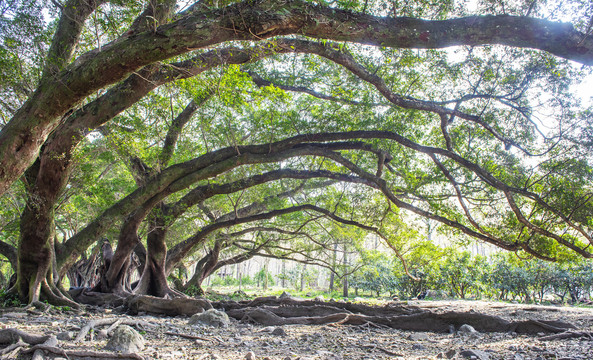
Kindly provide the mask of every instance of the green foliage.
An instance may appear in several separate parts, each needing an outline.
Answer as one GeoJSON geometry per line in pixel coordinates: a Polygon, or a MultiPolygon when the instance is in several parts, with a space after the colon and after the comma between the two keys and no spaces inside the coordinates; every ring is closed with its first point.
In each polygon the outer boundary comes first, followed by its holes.
{"type": "Polygon", "coordinates": [[[12,293],[8,293],[6,289],[4,288],[0,288],[0,307],[18,307],[23,305],[20,301],[17,294],[12,293]]]}
{"type": "Polygon", "coordinates": [[[485,258],[481,256],[473,256],[468,251],[458,252],[453,250],[448,254],[443,257],[439,263],[440,270],[436,280],[438,288],[444,289],[459,298],[465,299],[468,294],[479,294],[482,286],[487,278],[489,272],[489,268],[485,258]]]}
{"type": "Polygon", "coordinates": [[[364,265],[351,277],[351,286],[378,296],[386,294],[395,295],[403,299],[413,298],[430,290],[429,295],[434,293],[463,299],[468,297],[475,298],[487,297],[502,300],[516,300],[526,302],[536,301],[541,302],[554,300],[575,302],[584,297],[590,297],[593,291],[593,263],[585,260],[554,263],[537,260],[521,260],[513,254],[503,253],[490,257],[476,256],[466,251],[461,251],[450,248],[440,252],[434,251],[431,260],[418,267],[419,262],[408,259],[411,274],[421,279],[417,281],[406,275],[398,259],[380,253],[364,258],[364,265]]]}

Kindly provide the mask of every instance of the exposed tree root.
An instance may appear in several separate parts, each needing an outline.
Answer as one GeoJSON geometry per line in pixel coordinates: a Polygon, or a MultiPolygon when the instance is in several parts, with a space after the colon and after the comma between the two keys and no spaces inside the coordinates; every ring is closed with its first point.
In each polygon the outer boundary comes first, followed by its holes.
{"type": "Polygon", "coordinates": [[[212,306],[208,300],[191,298],[179,298],[167,299],[141,295],[134,296],[131,296],[125,299],[125,306],[127,307],[130,314],[135,315],[141,312],[146,312],[156,314],[162,314],[172,316],[179,316],[177,315],[189,316],[212,308],[212,306]]]}
{"type": "Polygon", "coordinates": [[[33,352],[32,360],[45,360],[45,353],[43,349],[38,347],[56,347],[58,343],[58,341],[56,337],[52,335],[49,339],[42,344],[33,346],[31,349],[23,351],[23,353],[33,352]]]}
{"type": "Polygon", "coordinates": [[[70,299],[68,295],[62,294],[59,288],[55,286],[50,286],[45,279],[41,284],[41,298],[47,301],[49,304],[57,306],[68,306],[75,309],[80,309],[80,304],[70,299]]]}
{"type": "Polygon", "coordinates": [[[128,325],[138,327],[150,327],[155,325],[149,323],[141,320],[128,319],[120,318],[104,318],[90,321],[82,327],[75,339],[74,342],[80,342],[84,339],[91,329],[95,329],[100,326],[112,325],[104,331],[101,331],[99,336],[107,337],[111,331],[112,331],[120,324],[128,325]]]}
{"type": "Polygon", "coordinates": [[[0,331],[0,344],[12,344],[1,350],[0,351],[1,359],[17,358],[19,353],[28,354],[33,354],[31,360],[42,360],[47,358],[46,352],[64,357],[68,359],[122,359],[143,360],[142,357],[136,354],[122,354],[105,352],[66,350],[57,347],[58,341],[55,336],[51,335],[43,336],[29,334],[17,329],[4,329],[0,331]],[[29,349],[21,350],[28,345],[33,345],[29,349]]]}
{"type": "Polygon", "coordinates": [[[0,344],[11,344],[16,343],[21,340],[27,344],[34,345],[41,344],[48,340],[51,337],[48,335],[38,335],[30,334],[14,328],[0,330],[0,344]]]}
{"type": "Polygon", "coordinates": [[[418,307],[393,302],[382,306],[374,306],[357,303],[329,301],[329,302],[314,300],[305,300],[289,297],[281,298],[274,296],[257,298],[250,301],[222,301],[213,303],[214,308],[222,308],[227,311],[237,309],[253,308],[264,306],[276,307],[285,306],[300,307],[306,309],[307,314],[312,315],[311,311],[318,311],[321,313],[315,316],[321,316],[324,311],[321,307],[340,309],[340,312],[379,316],[408,315],[425,311],[418,307]]]}
{"type": "Polygon", "coordinates": [[[7,358],[12,358],[16,356],[16,353],[20,351],[20,349],[28,345],[28,344],[24,342],[19,338],[18,342],[12,344],[1,350],[0,351],[0,356],[1,354],[3,359],[5,354],[7,358]]]}
{"type": "Polygon", "coordinates": [[[144,360],[140,355],[136,354],[125,354],[106,352],[85,351],[75,350],[65,350],[52,346],[40,345],[36,345],[31,348],[27,350],[23,351],[23,353],[28,353],[40,350],[46,351],[58,355],[63,356],[69,359],[105,359],[109,360],[114,359],[120,360],[121,359],[144,360]]]}
{"type": "Polygon", "coordinates": [[[268,326],[275,326],[295,324],[306,325],[332,324],[337,325],[368,325],[381,326],[403,330],[416,331],[448,332],[452,329],[457,329],[464,324],[472,325],[479,332],[515,332],[523,334],[552,333],[562,333],[575,326],[560,321],[530,320],[514,322],[505,320],[499,317],[472,312],[449,312],[439,313],[412,307],[403,306],[399,304],[376,307],[358,304],[340,303],[327,303],[315,301],[306,301],[288,298],[282,299],[271,297],[256,299],[250,302],[228,302],[214,303],[225,309],[230,317],[246,322],[252,322],[268,326]]]}
{"type": "Polygon", "coordinates": [[[589,339],[589,340],[593,340],[593,332],[586,332],[566,331],[564,332],[539,338],[540,342],[541,341],[559,340],[564,339],[579,338],[583,337],[589,339]]]}
{"type": "Polygon", "coordinates": [[[77,288],[69,291],[69,293],[74,300],[82,304],[97,306],[117,307],[123,305],[125,298],[116,294],[110,293],[93,292],[90,288],[77,288]]]}

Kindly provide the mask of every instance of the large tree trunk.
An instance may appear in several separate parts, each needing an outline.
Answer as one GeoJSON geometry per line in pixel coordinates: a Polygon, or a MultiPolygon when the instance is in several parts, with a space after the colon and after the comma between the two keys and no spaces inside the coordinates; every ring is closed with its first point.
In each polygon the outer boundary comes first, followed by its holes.
{"type": "Polygon", "coordinates": [[[136,213],[127,219],[121,229],[116,250],[114,254],[111,253],[111,247],[104,248],[104,266],[99,283],[95,287],[92,291],[107,293],[113,293],[119,295],[127,295],[132,291],[128,285],[130,274],[131,256],[134,249],[139,242],[137,232],[138,228],[144,217],[136,213]]]}
{"type": "Polygon", "coordinates": [[[53,282],[53,264],[55,260],[54,235],[55,230],[54,217],[54,204],[65,184],[65,179],[59,177],[55,178],[50,176],[42,177],[37,176],[39,169],[48,166],[46,162],[38,161],[26,172],[25,181],[29,186],[28,190],[29,194],[26,205],[21,216],[20,227],[20,236],[17,253],[17,279],[15,288],[21,300],[30,303],[43,299],[56,303],[68,302],[67,298],[62,295],[53,282]],[[45,296],[41,297],[43,288],[45,296]]]}
{"type": "MultiPolygon", "coordinates": [[[[149,295],[159,297],[173,296],[177,295],[168,285],[165,270],[167,251],[166,241],[165,243],[167,229],[165,225],[165,219],[159,213],[152,221],[147,238],[146,261],[140,280],[137,286],[134,290],[134,294],[149,295]]],[[[162,202],[156,209],[161,210],[163,206],[162,202]]]]}

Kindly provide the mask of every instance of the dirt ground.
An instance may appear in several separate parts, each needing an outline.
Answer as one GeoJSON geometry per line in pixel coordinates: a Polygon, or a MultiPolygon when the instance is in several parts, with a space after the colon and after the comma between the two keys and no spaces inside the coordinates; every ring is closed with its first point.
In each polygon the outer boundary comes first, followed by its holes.
{"type": "MultiPolygon", "coordinates": [[[[544,360],[593,359],[593,337],[585,338],[541,341],[542,334],[534,336],[518,335],[514,333],[479,333],[475,334],[449,333],[421,333],[366,326],[309,326],[295,325],[283,326],[279,336],[271,333],[274,328],[245,324],[232,319],[230,327],[216,328],[188,324],[188,317],[165,317],[143,314],[133,317],[114,313],[110,310],[85,311],[81,312],[52,310],[41,314],[13,310],[9,311],[3,310],[0,314],[0,329],[15,328],[33,334],[43,335],[69,332],[74,338],[83,326],[93,319],[112,318],[142,320],[148,324],[135,326],[146,339],[146,348],[137,354],[146,359],[248,359],[292,360],[321,359],[471,359],[473,354],[475,359],[544,360]],[[178,334],[194,336],[200,339],[185,338],[178,334]]],[[[531,319],[540,320],[561,320],[574,324],[579,331],[593,331],[593,308],[525,305],[480,301],[409,301],[408,304],[439,312],[452,311],[473,311],[498,316],[511,321],[531,319]]],[[[92,335],[77,343],[73,339],[60,341],[58,347],[68,350],[84,350],[103,351],[107,339],[97,339],[98,328],[92,335]]],[[[2,354],[1,359],[15,358],[30,359],[30,355],[21,354],[2,354]]]]}

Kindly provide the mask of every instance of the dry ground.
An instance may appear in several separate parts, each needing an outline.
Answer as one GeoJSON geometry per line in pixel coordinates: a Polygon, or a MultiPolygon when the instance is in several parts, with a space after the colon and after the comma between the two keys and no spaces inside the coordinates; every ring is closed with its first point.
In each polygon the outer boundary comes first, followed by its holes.
{"type": "MultiPolygon", "coordinates": [[[[213,328],[188,325],[188,317],[168,317],[141,315],[133,317],[155,326],[137,326],[146,340],[146,348],[138,354],[147,359],[244,359],[251,350],[257,359],[287,360],[324,359],[429,359],[448,358],[452,354],[451,350],[458,350],[454,358],[462,359],[461,350],[484,350],[490,359],[526,360],[531,359],[593,359],[593,338],[587,338],[541,341],[538,336],[528,336],[511,333],[450,334],[434,333],[418,333],[366,326],[308,326],[294,325],[284,326],[285,336],[270,334],[272,329],[248,324],[242,324],[234,320],[229,328],[213,328]],[[202,339],[190,339],[177,335],[167,335],[165,332],[195,336],[202,339]]],[[[474,311],[499,316],[508,320],[542,319],[568,321],[583,331],[593,331],[593,308],[540,306],[478,301],[410,301],[409,304],[436,311],[474,311]]],[[[34,334],[56,334],[70,330],[75,337],[83,326],[91,320],[109,317],[127,318],[107,310],[80,312],[51,310],[42,314],[35,314],[19,311],[4,311],[0,315],[0,329],[15,328],[34,334]]],[[[66,349],[90,350],[101,351],[108,340],[86,337],[83,341],[65,340],[60,341],[59,347],[66,349]]],[[[29,359],[24,354],[17,358],[29,359]]]]}

